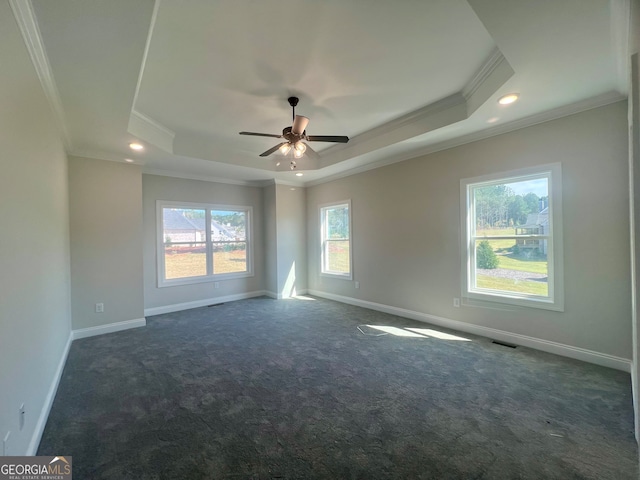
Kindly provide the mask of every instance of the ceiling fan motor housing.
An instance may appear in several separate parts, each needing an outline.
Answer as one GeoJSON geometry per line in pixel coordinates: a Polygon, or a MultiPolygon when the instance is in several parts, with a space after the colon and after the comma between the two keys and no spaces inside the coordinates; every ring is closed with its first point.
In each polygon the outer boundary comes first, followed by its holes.
{"type": "Polygon", "coordinates": [[[292,128],[292,126],[288,126],[283,129],[282,136],[284,138],[290,143],[294,143],[304,138],[306,134],[306,131],[302,132],[302,134],[297,134],[293,133],[292,128]]]}

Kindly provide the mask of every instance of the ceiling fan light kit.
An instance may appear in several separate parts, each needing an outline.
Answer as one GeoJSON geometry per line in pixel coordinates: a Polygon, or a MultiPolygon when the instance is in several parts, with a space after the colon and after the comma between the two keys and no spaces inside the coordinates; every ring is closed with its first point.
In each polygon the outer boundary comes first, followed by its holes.
{"type": "MultiPolygon", "coordinates": [[[[242,135],[272,137],[286,140],[259,155],[265,157],[275,153],[278,149],[286,157],[292,150],[294,158],[301,158],[308,151],[315,153],[315,151],[303,141],[308,142],[317,141],[322,142],[347,143],[350,139],[346,136],[309,136],[306,132],[306,128],[309,123],[309,118],[295,114],[295,108],[299,101],[298,97],[289,97],[288,101],[292,109],[292,126],[285,127],[281,135],[251,132],[242,131],[238,133],[242,135]]],[[[295,161],[291,161],[291,170],[296,169],[295,161]]]]}
{"type": "Polygon", "coordinates": [[[280,148],[281,153],[286,156],[290,151],[292,147],[291,146],[289,143],[284,143],[280,148]]]}

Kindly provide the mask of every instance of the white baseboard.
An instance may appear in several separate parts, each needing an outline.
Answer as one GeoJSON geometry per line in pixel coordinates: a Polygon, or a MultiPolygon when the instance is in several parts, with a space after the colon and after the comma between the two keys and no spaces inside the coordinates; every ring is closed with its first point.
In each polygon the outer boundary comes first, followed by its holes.
{"type": "Polygon", "coordinates": [[[266,295],[272,298],[280,300],[281,299],[294,298],[298,296],[305,295],[308,293],[307,289],[301,289],[303,290],[296,291],[294,295],[290,296],[285,296],[281,293],[278,293],[269,291],[265,291],[265,295],[266,295]]]}
{"type": "Polygon", "coordinates": [[[64,348],[46,397],[42,408],[33,434],[29,443],[27,451],[24,455],[31,456],[36,455],[38,447],[48,419],[50,411],[54,401],[68,355],[73,338],[73,332],[70,332],[68,339],[64,348]]]}
{"type": "Polygon", "coordinates": [[[634,411],[634,430],[636,442],[640,444],[640,417],[639,392],[638,390],[640,387],[635,380],[638,378],[638,372],[637,370],[638,366],[636,362],[632,362],[631,369],[632,391],[632,395],[634,411]]]}
{"type": "Polygon", "coordinates": [[[309,289],[309,294],[343,303],[349,304],[408,318],[459,331],[531,348],[619,370],[630,373],[632,364],[631,360],[577,347],[541,339],[450,319],[405,309],[334,294],[316,290],[309,289]]]}
{"type": "Polygon", "coordinates": [[[216,304],[257,297],[266,295],[271,296],[272,292],[261,290],[259,291],[249,292],[205,299],[182,303],[157,307],[145,308],[144,312],[145,317],[150,316],[174,312],[216,304]]]}
{"type": "Polygon", "coordinates": [[[71,331],[73,340],[105,334],[140,327],[146,326],[146,318],[139,318],[141,319],[136,319],[113,323],[109,324],[86,328],[71,331]]]}
{"type": "Polygon", "coordinates": [[[307,289],[300,289],[302,290],[297,290],[293,296],[289,297],[282,297],[282,295],[281,294],[280,298],[294,298],[298,296],[301,296],[306,295],[309,293],[307,289]]]}

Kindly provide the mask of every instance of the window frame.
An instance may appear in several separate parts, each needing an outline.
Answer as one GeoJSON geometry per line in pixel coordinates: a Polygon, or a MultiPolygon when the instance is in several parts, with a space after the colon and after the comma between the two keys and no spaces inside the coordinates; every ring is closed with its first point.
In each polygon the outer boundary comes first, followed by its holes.
{"type": "Polygon", "coordinates": [[[343,200],[319,205],[320,231],[320,275],[325,277],[336,278],[347,280],[353,280],[353,246],[352,215],[352,210],[351,199],[343,200]],[[327,270],[325,268],[327,257],[326,249],[327,245],[325,236],[326,232],[325,212],[332,208],[346,206],[348,210],[349,235],[347,240],[349,243],[349,273],[344,273],[327,270]]]}
{"type": "Polygon", "coordinates": [[[156,200],[156,261],[157,269],[156,274],[158,288],[213,282],[230,279],[250,277],[254,276],[253,259],[253,207],[240,205],[202,203],[156,200]],[[205,225],[210,225],[205,231],[205,241],[196,243],[204,243],[206,247],[206,275],[179,278],[175,279],[166,279],[164,246],[165,246],[164,236],[163,213],[163,208],[177,208],[205,210],[205,225]],[[245,234],[247,270],[242,272],[222,273],[215,274],[213,270],[213,245],[221,242],[212,240],[211,229],[211,210],[220,210],[237,212],[241,211],[245,212],[246,217],[245,234]]]}
{"type": "MultiPolygon", "coordinates": [[[[564,291],[562,205],[562,172],[560,163],[549,164],[469,178],[460,180],[461,231],[462,297],[471,300],[484,301],[524,307],[535,308],[558,311],[564,311],[564,291]],[[547,239],[548,298],[537,295],[521,294],[499,290],[482,289],[474,286],[476,266],[476,240],[485,238],[490,239],[495,237],[481,237],[475,235],[475,218],[473,188],[506,184],[521,181],[532,180],[538,178],[548,178],[548,210],[550,230],[548,234],[537,234],[527,238],[547,239]]],[[[496,238],[522,238],[522,235],[495,236],[496,238]]]]}

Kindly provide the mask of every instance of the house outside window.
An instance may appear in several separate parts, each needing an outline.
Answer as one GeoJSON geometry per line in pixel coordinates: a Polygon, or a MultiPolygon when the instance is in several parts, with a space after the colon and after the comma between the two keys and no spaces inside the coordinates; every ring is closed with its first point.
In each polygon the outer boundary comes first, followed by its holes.
{"type": "Polygon", "coordinates": [[[562,200],[560,163],[539,167],[461,180],[461,197],[463,280],[462,294],[464,298],[563,311],[564,307],[562,251],[562,200]]]}
{"type": "Polygon", "coordinates": [[[347,279],[352,279],[352,253],[351,230],[351,202],[349,200],[320,206],[321,232],[321,275],[332,276],[347,279]]]}
{"type": "Polygon", "coordinates": [[[250,276],[253,275],[251,233],[252,211],[251,207],[243,207],[177,202],[157,201],[158,246],[158,283],[159,287],[203,282],[250,276]]]}

